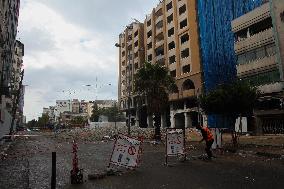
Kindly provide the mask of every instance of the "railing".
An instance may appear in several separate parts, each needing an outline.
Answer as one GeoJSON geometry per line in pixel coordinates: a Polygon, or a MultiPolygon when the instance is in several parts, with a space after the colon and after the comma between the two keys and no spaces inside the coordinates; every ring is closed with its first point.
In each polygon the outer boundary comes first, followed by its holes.
{"type": "Polygon", "coordinates": [[[238,18],[232,21],[231,26],[232,24],[232,31],[235,32],[239,31],[263,20],[269,17],[270,17],[270,8],[269,3],[267,3],[263,5],[238,18]]]}
{"type": "Polygon", "coordinates": [[[251,73],[249,72],[254,72],[261,71],[266,69],[270,69],[277,66],[276,61],[276,55],[272,55],[274,56],[265,57],[261,59],[256,60],[245,64],[239,64],[237,67],[237,74],[238,76],[242,76],[251,73]]]}
{"type": "Polygon", "coordinates": [[[272,42],[275,40],[274,37],[273,28],[268,28],[270,29],[267,29],[262,32],[256,34],[247,38],[242,39],[238,41],[234,44],[234,48],[236,53],[240,53],[244,51],[247,51],[253,49],[257,47],[260,47],[264,45],[272,42]]]}

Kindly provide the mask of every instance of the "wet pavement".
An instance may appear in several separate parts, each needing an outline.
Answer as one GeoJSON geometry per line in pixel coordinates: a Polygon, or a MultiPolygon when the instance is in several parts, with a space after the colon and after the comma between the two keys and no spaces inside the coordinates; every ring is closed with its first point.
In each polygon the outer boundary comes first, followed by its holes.
{"type": "MultiPolygon", "coordinates": [[[[279,158],[260,157],[254,154],[254,149],[250,146],[249,150],[243,149],[236,153],[225,152],[224,154],[216,154],[217,158],[210,161],[204,161],[194,157],[203,153],[203,144],[194,143],[190,143],[189,159],[185,162],[181,162],[173,158],[170,161],[170,166],[164,166],[164,144],[152,145],[146,142],[143,146],[144,151],[141,166],[136,170],[123,170],[122,176],[109,176],[100,180],[88,180],[87,175],[92,174],[96,172],[105,170],[108,164],[113,144],[113,141],[104,142],[100,141],[94,142],[79,142],[79,166],[84,169],[84,183],[80,185],[71,185],[69,180],[72,163],[71,142],[59,140],[53,136],[45,135],[31,137],[20,137],[13,142],[5,158],[0,160],[0,189],[6,189],[29,188],[33,189],[50,188],[51,168],[51,155],[52,151],[57,151],[57,188],[70,189],[85,189],[89,188],[100,189],[124,189],[128,188],[143,189],[147,188],[151,189],[162,188],[170,189],[175,188],[274,188],[283,188],[284,182],[284,160],[279,158]]],[[[278,148],[274,151],[283,152],[283,148],[278,148]]]]}

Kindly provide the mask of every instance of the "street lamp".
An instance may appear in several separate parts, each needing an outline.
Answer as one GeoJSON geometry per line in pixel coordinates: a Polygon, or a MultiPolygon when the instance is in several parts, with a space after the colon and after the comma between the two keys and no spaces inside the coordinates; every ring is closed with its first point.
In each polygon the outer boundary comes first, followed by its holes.
{"type": "MultiPolygon", "coordinates": [[[[129,65],[128,70],[128,84],[127,88],[128,92],[128,98],[127,96],[128,102],[128,108],[127,106],[128,111],[127,109],[128,115],[128,123],[127,121],[128,134],[130,137],[130,118],[131,120],[130,112],[131,114],[130,104],[131,96],[130,98],[131,92],[130,88],[131,84],[130,80],[131,76],[131,73],[132,67],[130,63],[130,49],[128,49],[128,67],[129,65]]],[[[121,48],[122,46],[120,44],[116,43],[115,46],[116,47],[121,48]]]]}

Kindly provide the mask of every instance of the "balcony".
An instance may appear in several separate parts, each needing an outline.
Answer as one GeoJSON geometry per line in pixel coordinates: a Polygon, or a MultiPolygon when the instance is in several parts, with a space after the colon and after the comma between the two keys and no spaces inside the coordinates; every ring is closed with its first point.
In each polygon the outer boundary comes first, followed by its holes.
{"type": "Polygon", "coordinates": [[[243,52],[245,52],[267,44],[272,43],[275,41],[273,30],[273,28],[270,28],[262,32],[256,34],[247,38],[243,39],[239,41],[234,44],[234,49],[236,53],[236,54],[240,54],[243,52]]]}
{"type": "Polygon", "coordinates": [[[283,83],[279,82],[277,82],[275,83],[269,84],[258,86],[258,90],[259,89],[261,93],[265,94],[270,93],[277,93],[283,91],[284,87],[284,83],[282,82],[283,83]]]}
{"type": "Polygon", "coordinates": [[[180,59],[180,62],[181,66],[187,65],[191,63],[190,57],[188,57],[180,59]]]}
{"type": "Polygon", "coordinates": [[[173,6],[170,10],[166,11],[166,16],[168,16],[172,14],[173,12],[174,14],[174,8],[173,6]]]}
{"type": "Polygon", "coordinates": [[[170,64],[168,66],[170,71],[176,70],[177,66],[177,64],[175,63],[170,64]]]}
{"type": "Polygon", "coordinates": [[[155,21],[155,24],[160,23],[158,22],[163,21],[163,16],[162,15],[158,17],[157,17],[155,21]]]}
{"type": "Polygon", "coordinates": [[[164,60],[164,55],[160,54],[161,55],[156,56],[156,62],[161,61],[163,58],[164,60]]]}
{"type": "Polygon", "coordinates": [[[162,46],[164,43],[164,39],[157,41],[156,42],[156,47],[162,46]]]}
{"type": "Polygon", "coordinates": [[[274,56],[266,57],[265,57],[261,59],[255,60],[257,61],[250,62],[246,64],[239,64],[237,67],[237,73],[238,77],[240,77],[248,75],[257,73],[265,70],[269,70],[273,68],[277,67],[276,55],[272,55],[274,56]]]}
{"type": "Polygon", "coordinates": [[[185,19],[187,18],[187,11],[186,11],[180,15],[178,15],[178,21],[180,22],[185,19]]]}
{"type": "Polygon", "coordinates": [[[170,21],[172,22],[166,24],[167,29],[173,28],[174,26],[174,21],[170,21]]]}
{"type": "Polygon", "coordinates": [[[176,48],[171,48],[173,49],[169,49],[168,52],[168,57],[170,57],[174,55],[176,55],[176,48]]]}
{"type": "Polygon", "coordinates": [[[234,33],[241,30],[246,28],[267,18],[270,17],[270,8],[269,3],[266,3],[261,6],[246,14],[232,21],[231,26],[232,24],[232,30],[234,33]]]}
{"type": "Polygon", "coordinates": [[[179,98],[179,94],[177,93],[173,93],[169,94],[169,100],[171,101],[180,99],[179,98]]]}
{"type": "Polygon", "coordinates": [[[163,27],[158,28],[157,26],[156,29],[156,35],[158,35],[163,32],[163,27]]]}
{"type": "Polygon", "coordinates": [[[195,96],[195,89],[188,89],[190,90],[185,90],[181,92],[180,97],[181,98],[183,98],[195,96]]]}
{"type": "Polygon", "coordinates": [[[179,0],[181,1],[177,1],[177,8],[179,8],[185,4],[186,4],[186,1],[184,0],[179,0]]]}
{"type": "Polygon", "coordinates": [[[189,44],[189,40],[181,44],[180,49],[183,49],[190,48],[189,44]]]}
{"type": "Polygon", "coordinates": [[[156,14],[160,11],[162,11],[164,3],[165,2],[160,2],[155,9],[156,10],[156,14]]]}

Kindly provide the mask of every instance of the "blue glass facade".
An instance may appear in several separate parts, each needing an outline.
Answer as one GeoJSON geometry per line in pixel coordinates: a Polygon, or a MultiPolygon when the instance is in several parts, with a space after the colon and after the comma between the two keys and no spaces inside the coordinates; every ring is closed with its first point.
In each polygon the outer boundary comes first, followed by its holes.
{"type": "MultiPolygon", "coordinates": [[[[231,30],[231,21],[261,5],[263,0],[198,0],[198,17],[200,41],[202,66],[205,92],[207,92],[215,88],[219,84],[231,82],[236,78],[236,59],[234,49],[234,38],[233,33],[231,30]]],[[[228,127],[229,123],[219,116],[210,115],[208,118],[208,127],[228,127]]]]}

